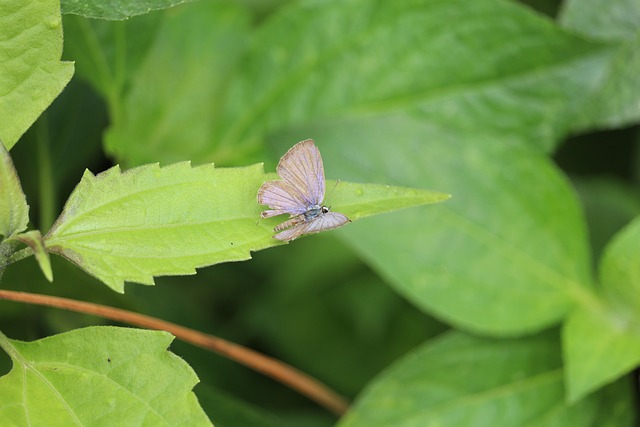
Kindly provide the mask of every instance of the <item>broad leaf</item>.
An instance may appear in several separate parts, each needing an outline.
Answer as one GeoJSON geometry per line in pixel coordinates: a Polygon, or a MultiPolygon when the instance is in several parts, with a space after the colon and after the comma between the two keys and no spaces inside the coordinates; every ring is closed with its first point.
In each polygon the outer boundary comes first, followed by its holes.
{"type": "Polygon", "coordinates": [[[640,76],[637,71],[640,67],[640,2],[633,0],[614,0],[603,2],[596,0],[569,0],[560,17],[560,22],[565,26],[577,32],[582,33],[594,39],[610,42],[612,55],[607,65],[606,73],[597,90],[585,104],[585,109],[579,122],[573,125],[574,129],[581,130],[597,127],[617,127],[640,122],[640,76]]]}
{"type": "Polygon", "coordinates": [[[450,333],[419,348],[395,364],[366,388],[348,413],[339,423],[339,427],[428,426],[517,427],[527,425],[543,427],[569,426],[576,427],[600,426],[619,427],[634,425],[629,415],[632,405],[627,384],[623,382],[591,398],[574,405],[563,404],[564,394],[558,339],[553,333],[519,340],[494,340],[475,338],[455,333],[450,333]]]}
{"type": "Polygon", "coordinates": [[[549,149],[555,142],[553,138],[566,127],[565,119],[570,112],[582,108],[582,101],[601,74],[602,46],[585,41],[559,29],[551,22],[512,2],[489,0],[466,1],[462,0],[444,1],[423,0],[376,2],[366,0],[301,2],[277,15],[259,29],[241,70],[231,89],[222,123],[227,124],[220,145],[242,142],[253,143],[265,132],[309,120],[341,119],[349,116],[378,115],[409,111],[429,122],[471,131],[481,129],[505,135],[526,134],[529,143],[549,149]]]}
{"type": "Polygon", "coordinates": [[[0,140],[0,236],[9,237],[26,229],[29,219],[28,215],[29,209],[28,205],[10,155],[0,140]]]}
{"type": "Polygon", "coordinates": [[[559,322],[573,305],[588,294],[585,288],[592,280],[584,219],[574,193],[564,178],[546,156],[517,141],[474,133],[456,132],[452,129],[435,127],[402,116],[309,125],[302,130],[276,135],[273,140],[282,141],[313,135],[324,156],[328,175],[356,181],[387,182],[418,188],[437,188],[453,195],[452,199],[437,209],[412,209],[396,215],[371,219],[356,227],[346,227],[340,235],[377,271],[404,296],[427,312],[459,327],[487,334],[506,335],[529,333],[559,322]]]}
{"type": "Polygon", "coordinates": [[[194,0],[112,0],[108,1],[98,0],[61,0],[61,5],[62,13],[80,15],[85,17],[114,20],[120,20],[127,19],[136,15],[146,14],[154,10],[169,8],[184,3],[189,2],[194,0]]]}
{"type": "MultiPolygon", "coordinates": [[[[87,171],[67,202],[61,215],[44,239],[49,250],[64,256],[118,291],[123,291],[124,280],[153,285],[153,276],[163,275],[194,274],[196,268],[222,262],[250,259],[250,252],[282,243],[272,238],[273,227],[284,219],[260,220],[256,197],[259,186],[267,179],[275,179],[275,175],[265,176],[261,164],[240,168],[216,168],[211,164],[193,167],[186,162],[160,168],[157,164],[144,166],[121,173],[118,166],[96,176],[87,171]]],[[[354,184],[342,182],[336,186],[327,203],[353,220],[383,212],[446,200],[447,195],[429,191],[368,184],[354,184]]]]}
{"type": "MultiPolygon", "coordinates": [[[[249,24],[249,15],[239,7],[223,3],[203,1],[180,8],[166,15],[143,62],[132,77],[131,88],[116,107],[120,112],[106,136],[106,147],[128,164],[137,164],[154,161],[167,162],[195,159],[199,161],[214,160],[203,156],[212,144],[214,132],[221,124],[214,120],[223,102],[230,76],[236,75],[232,71],[245,46],[249,24]]],[[[238,153],[234,147],[227,147],[230,152],[218,151],[214,161],[220,163],[238,153]]]]}
{"type": "Polygon", "coordinates": [[[567,322],[564,329],[564,349],[567,368],[567,382],[570,400],[574,401],[605,384],[615,380],[640,364],[640,219],[636,219],[615,237],[605,250],[600,267],[600,277],[605,301],[600,305],[585,306],[576,311],[567,322]]]}
{"type": "Polygon", "coordinates": [[[62,50],[62,31],[59,0],[29,1],[0,1],[0,62],[3,66],[0,75],[0,138],[9,150],[22,135],[62,90],[72,77],[74,68],[71,62],[60,62],[62,50]]]}
{"type": "Polygon", "coordinates": [[[0,346],[12,357],[13,370],[0,379],[0,425],[122,425],[187,426],[211,425],[191,390],[199,379],[186,363],[166,350],[173,338],[169,333],[110,327],[89,327],[31,342],[12,341],[0,334],[0,346]]]}
{"type": "Polygon", "coordinates": [[[620,41],[634,39],[640,31],[640,3],[636,0],[609,0],[605,2],[597,0],[566,0],[563,5],[559,18],[563,26],[597,39],[613,41],[620,41]]]}

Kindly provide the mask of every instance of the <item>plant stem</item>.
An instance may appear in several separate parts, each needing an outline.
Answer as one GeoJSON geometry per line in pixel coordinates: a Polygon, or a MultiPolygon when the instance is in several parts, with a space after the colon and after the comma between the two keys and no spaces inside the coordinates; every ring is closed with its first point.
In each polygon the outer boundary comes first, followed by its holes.
{"type": "Polygon", "coordinates": [[[151,329],[167,331],[183,341],[208,349],[248,367],[282,383],[304,395],[338,416],[342,415],[348,408],[347,400],[330,389],[325,385],[287,364],[247,348],[220,338],[149,316],[107,306],[51,296],[4,290],[0,290],[0,299],[10,300],[59,308],[80,313],[90,314],[117,321],[151,329]]]}

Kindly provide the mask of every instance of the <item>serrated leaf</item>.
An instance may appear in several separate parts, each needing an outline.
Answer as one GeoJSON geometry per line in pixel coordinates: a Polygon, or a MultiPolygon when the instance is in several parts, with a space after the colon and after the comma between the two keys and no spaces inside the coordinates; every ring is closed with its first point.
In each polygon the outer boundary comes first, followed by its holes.
{"type": "Polygon", "coordinates": [[[39,265],[44,275],[50,283],[53,279],[49,255],[44,245],[43,238],[39,230],[33,230],[28,232],[17,235],[14,238],[29,246],[32,250],[39,265]]]}
{"type": "Polygon", "coordinates": [[[195,0],[111,0],[106,2],[102,0],[61,0],[61,5],[62,13],[80,15],[85,17],[112,20],[123,20],[137,15],[146,14],[152,11],[169,8],[181,4],[190,2],[195,0]]]}
{"type": "Polygon", "coordinates": [[[60,61],[62,50],[62,31],[59,1],[54,0],[28,2],[20,1],[0,1],[0,62],[2,66],[0,73],[0,118],[0,138],[9,150],[62,90],[72,77],[74,68],[72,63],[60,61]]]}
{"type": "Polygon", "coordinates": [[[387,427],[398,426],[413,427],[434,426],[463,427],[570,426],[574,427],[603,426],[631,426],[632,403],[625,383],[619,383],[605,392],[574,405],[565,405],[558,341],[555,333],[517,340],[491,340],[450,333],[420,347],[398,362],[377,378],[364,390],[348,413],[339,423],[339,427],[387,427]]]}
{"type": "Polygon", "coordinates": [[[30,342],[12,340],[0,335],[0,345],[12,358],[13,370],[0,379],[0,424],[41,426],[58,425],[119,425],[188,426],[211,425],[191,390],[198,381],[197,376],[185,362],[166,350],[173,339],[170,333],[111,327],[89,327],[30,342]]]}
{"type": "Polygon", "coordinates": [[[28,205],[10,155],[0,140],[0,235],[4,237],[9,237],[26,229],[29,219],[28,215],[29,209],[28,205]]]}
{"type": "MultiPolygon", "coordinates": [[[[345,227],[338,235],[346,240],[366,262],[407,299],[428,313],[458,327],[485,334],[506,335],[529,333],[559,322],[588,291],[592,278],[584,218],[573,191],[566,179],[544,154],[516,141],[473,132],[457,132],[450,128],[435,127],[407,116],[392,117],[312,124],[298,130],[274,135],[274,141],[294,140],[304,135],[313,135],[322,151],[328,176],[338,176],[352,181],[381,182],[392,180],[400,185],[419,188],[437,188],[452,194],[451,200],[436,209],[411,209],[391,216],[372,218],[357,227],[345,227]]],[[[277,153],[286,147],[278,146],[277,153]]]]}
{"type": "Polygon", "coordinates": [[[604,301],[601,306],[588,306],[579,308],[566,322],[563,333],[565,362],[567,366],[567,386],[570,400],[575,401],[605,384],[610,383],[640,364],[640,218],[635,220],[618,234],[606,248],[600,264],[600,277],[604,301]]]}
{"type": "MultiPolygon", "coordinates": [[[[266,179],[261,164],[240,168],[216,168],[211,164],[194,167],[185,162],[159,168],[157,164],[144,166],[121,173],[118,166],[96,176],[87,171],[67,202],[61,215],[45,238],[48,250],[62,255],[97,277],[115,290],[123,292],[124,280],[153,285],[153,276],[163,275],[194,274],[196,268],[222,262],[250,259],[250,252],[281,244],[273,238],[273,227],[284,219],[259,220],[261,208],[256,201],[257,190],[266,179]]],[[[424,190],[341,182],[326,201],[333,204],[334,209],[359,218],[396,209],[442,201],[449,196],[424,190]]],[[[328,189],[334,185],[328,181],[328,189]]]]}

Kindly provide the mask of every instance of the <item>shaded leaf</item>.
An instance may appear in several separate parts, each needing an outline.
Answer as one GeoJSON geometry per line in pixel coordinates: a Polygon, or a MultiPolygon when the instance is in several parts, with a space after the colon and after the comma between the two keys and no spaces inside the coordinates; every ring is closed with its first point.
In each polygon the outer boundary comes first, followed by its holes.
{"type": "Polygon", "coordinates": [[[28,215],[29,209],[28,205],[10,155],[0,140],[0,236],[9,237],[26,229],[29,219],[28,215]]]}
{"type": "Polygon", "coordinates": [[[578,300],[589,297],[587,287],[592,283],[590,263],[584,219],[574,193],[567,181],[547,158],[536,150],[510,139],[431,126],[403,116],[315,124],[273,136],[279,142],[312,135],[323,153],[327,174],[350,180],[372,182],[392,182],[410,187],[437,188],[454,196],[438,209],[412,209],[390,216],[375,218],[344,228],[339,234],[380,274],[399,292],[423,310],[455,326],[485,334],[506,335],[529,333],[559,322],[578,300]]]}
{"type": "Polygon", "coordinates": [[[606,248],[600,264],[600,278],[605,302],[601,304],[581,307],[568,320],[564,329],[564,355],[567,368],[567,383],[570,401],[575,401],[592,391],[619,378],[640,364],[640,293],[640,219],[636,219],[619,233],[606,248]]]}
{"type": "Polygon", "coordinates": [[[627,383],[619,383],[602,393],[574,405],[562,404],[564,396],[558,341],[554,333],[518,340],[495,340],[475,338],[456,333],[451,333],[425,344],[392,366],[369,385],[339,424],[340,427],[425,426],[500,426],[504,427],[529,425],[554,427],[559,426],[632,426],[631,412],[632,404],[627,383]]]}
{"type": "Polygon", "coordinates": [[[27,2],[3,1],[0,6],[0,61],[3,65],[0,74],[0,117],[6,118],[0,121],[0,138],[9,150],[22,135],[62,90],[72,77],[74,68],[71,62],[60,62],[62,47],[62,29],[59,2],[55,0],[27,2]]]}
{"type": "MultiPolygon", "coordinates": [[[[195,268],[222,262],[250,259],[250,252],[282,243],[272,238],[273,227],[284,219],[260,220],[260,208],[256,201],[257,190],[266,178],[261,164],[240,168],[216,168],[211,164],[192,168],[188,161],[160,168],[157,164],[144,166],[121,173],[119,168],[115,167],[96,176],[87,171],[67,202],[61,215],[45,238],[47,249],[62,255],[97,277],[115,290],[123,291],[125,280],[153,285],[153,275],[195,274],[195,268]]],[[[430,191],[366,184],[354,184],[341,182],[330,197],[335,209],[350,215],[355,219],[392,210],[445,200],[449,196],[430,191]]]]}
{"type": "MultiPolygon", "coordinates": [[[[224,101],[228,85],[238,58],[244,49],[248,35],[249,17],[246,11],[229,3],[203,1],[172,11],[165,16],[143,61],[132,76],[130,89],[116,107],[120,112],[105,137],[107,149],[131,166],[152,161],[169,162],[192,159],[207,160],[202,154],[209,152],[216,129],[221,125],[215,118],[224,101]]],[[[228,147],[229,153],[217,152],[215,158],[209,155],[208,159],[220,163],[238,152],[234,147],[228,147]]]]}
{"type": "Polygon", "coordinates": [[[146,14],[151,11],[169,8],[180,4],[189,2],[194,0],[111,0],[107,2],[100,0],[61,0],[61,5],[62,13],[80,15],[85,17],[114,20],[120,20],[127,19],[135,15],[146,14]]]}
{"type": "Polygon", "coordinates": [[[12,357],[13,370],[0,379],[0,423],[7,425],[163,425],[169,426],[188,425],[211,425],[191,390],[198,381],[196,375],[185,362],[166,350],[173,338],[169,333],[110,327],[89,327],[31,342],[10,340],[0,334],[0,345],[12,357]]]}

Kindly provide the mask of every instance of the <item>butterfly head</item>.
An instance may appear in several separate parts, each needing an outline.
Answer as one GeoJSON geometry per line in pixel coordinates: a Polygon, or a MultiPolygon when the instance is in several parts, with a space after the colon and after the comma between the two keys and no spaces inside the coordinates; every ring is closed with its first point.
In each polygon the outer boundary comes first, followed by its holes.
{"type": "Polygon", "coordinates": [[[331,207],[325,206],[323,205],[321,208],[322,215],[323,214],[325,214],[329,212],[331,207]]]}

